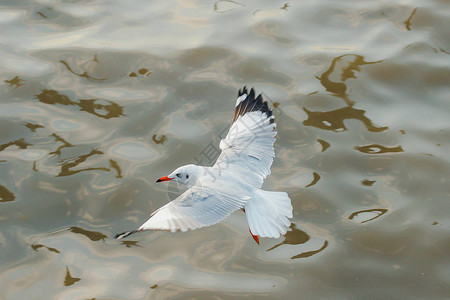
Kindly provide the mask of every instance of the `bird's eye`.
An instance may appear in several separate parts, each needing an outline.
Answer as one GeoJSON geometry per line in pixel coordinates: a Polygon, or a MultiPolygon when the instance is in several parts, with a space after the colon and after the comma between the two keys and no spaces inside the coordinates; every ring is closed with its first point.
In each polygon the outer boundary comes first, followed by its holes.
{"type": "Polygon", "coordinates": [[[189,177],[189,175],[186,175],[186,179],[190,178],[189,177]]]}
{"type": "Polygon", "coordinates": [[[181,173],[177,173],[176,176],[179,178],[181,178],[181,173]]]}

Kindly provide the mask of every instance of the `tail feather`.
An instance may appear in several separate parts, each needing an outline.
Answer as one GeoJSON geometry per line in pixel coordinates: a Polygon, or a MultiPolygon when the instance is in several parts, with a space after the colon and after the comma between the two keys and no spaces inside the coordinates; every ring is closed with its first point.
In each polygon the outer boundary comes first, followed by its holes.
{"type": "Polygon", "coordinates": [[[258,190],[254,197],[246,203],[245,210],[250,230],[254,235],[258,235],[262,237],[268,237],[277,238],[281,235],[284,235],[291,224],[288,218],[292,218],[292,207],[290,197],[284,192],[275,192],[258,190]]]}

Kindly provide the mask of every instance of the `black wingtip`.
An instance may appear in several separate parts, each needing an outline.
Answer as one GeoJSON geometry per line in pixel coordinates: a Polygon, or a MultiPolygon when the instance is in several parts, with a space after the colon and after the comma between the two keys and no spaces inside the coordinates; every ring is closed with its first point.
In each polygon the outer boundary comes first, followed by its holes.
{"type": "Polygon", "coordinates": [[[237,104],[233,118],[232,123],[235,122],[238,117],[244,115],[248,112],[256,111],[260,111],[266,114],[267,118],[269,118],[271,125],[274,121],[272,115],[272,111],[269,107],[267,101],[264,100],[260,93],[255,99],[256,94],[254,88],[250,88],[250,92],[249,94],[245,85],[243,89],[238,91],[238,97],[244,95],[248,96],[243,100],[237,104]]]}
{"type": "Polygon", "coordinates": [[[249,101],[254,101],[255,99],[255,92],[253,88],[252,87],[248,96],[249,101]]]}
{"type": "Polygon", "coordinates": [[[245,94],[248,94],[247,88],[245,85],[242,90],[242,92],[240,88],[238,92],[238,97],[239,97],[245,94]]]}
{"type": "Polygon", "coordinates": [[[129,231],[120,233],[115,235],[114,238],[118,240],[126,237],[137,232],[139,230],[132,230],[134,231],[129,231]]]}

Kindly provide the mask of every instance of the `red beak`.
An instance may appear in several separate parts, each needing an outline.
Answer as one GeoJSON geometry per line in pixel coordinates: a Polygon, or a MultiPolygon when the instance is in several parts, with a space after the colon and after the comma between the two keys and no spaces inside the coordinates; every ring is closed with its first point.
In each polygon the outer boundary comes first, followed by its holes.
{"type": "Polygon", "coordinates": [[[173,180],[175,178],[170,178],[166,176],[160,178],[155,182],[160,182],[173,180]]]}

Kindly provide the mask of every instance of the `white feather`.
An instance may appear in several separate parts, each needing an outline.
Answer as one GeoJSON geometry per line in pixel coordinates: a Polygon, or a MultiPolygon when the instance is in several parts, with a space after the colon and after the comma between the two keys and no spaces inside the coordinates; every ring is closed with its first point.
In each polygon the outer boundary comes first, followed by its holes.
{"type": "Polygon", "coordinates": [[[290,199],[286,193],[282,192],[276,192],[257,190],[255,195],[251,200],[246,203],[245,208],[248,223],[251,231],[254,235],[258,235],[262,237],[269,237],[276,238],[286,233],[290,225],[289,218],[292,218],[292,207],[290,199]]]}
{"type": "Polygon", "coordinates": [[[173,232],[180,230],[185,231],[199,228],[215,224],[223,220],[234,211],[243,207],[250,196],[243,193],[238,195],[231,193],[226,193],[220,192],[220,187],[210,188],[212,187],[194,187],[189,189],[177,198],[157,210],[151,215],[150,219],[143,224],[138,230],[169,230],[173,232]]]}
{"type": "Polygon", "coordinates": [[[239,104],[240,103],[246,99],[247,98],[247,94],[244,94],[242,95],[237,98],[235,107],[237,107],[239,104]]]}
{"type": "Polygon", "coordinates": [[[236,121],[231,126],[225,139],[222,139],[219,146],[222,152],[213,167],[223,169],[228,169],[245,176],[256,187],[260,188],[266,176],[270,174],[270,168],[275,155],[273,145],[275,141],[276,127],[275,123],[270,123],[270,118],[264,113],[260,111],[253,111],[238,117],[236,121]]]}

